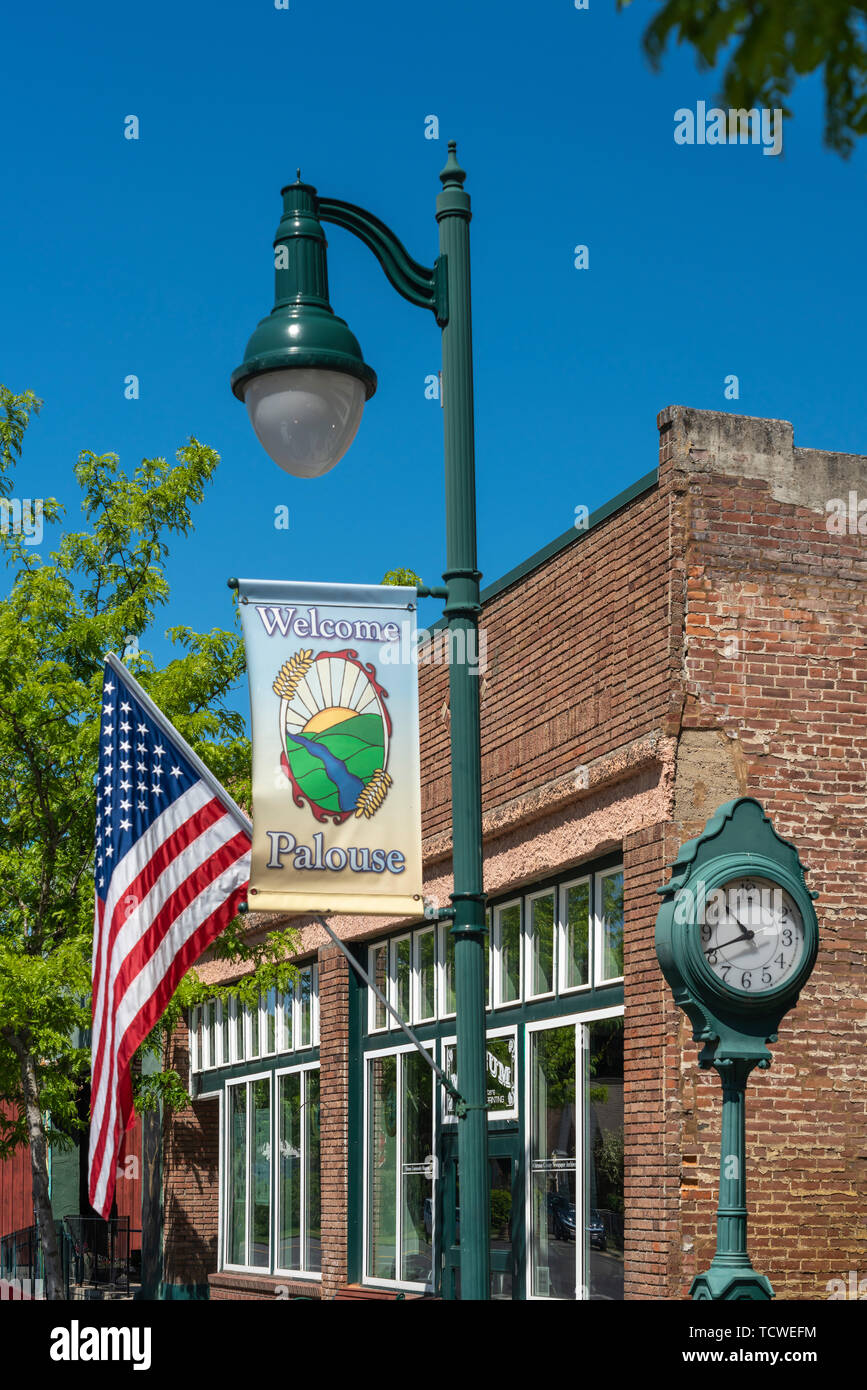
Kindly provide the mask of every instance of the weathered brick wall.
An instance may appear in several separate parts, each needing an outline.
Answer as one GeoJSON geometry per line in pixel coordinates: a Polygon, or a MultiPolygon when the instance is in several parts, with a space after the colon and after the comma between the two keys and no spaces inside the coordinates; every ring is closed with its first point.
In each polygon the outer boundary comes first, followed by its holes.
{"type": "MultiPolygon", "coordinates": [[[[667,708],[669,667],[668,523],[666,499],[654,489],[595,527],[528,576],[485,603],[482,621],[487,637],[487,671],[481,682],[483,806],[490,809],[620,746],[660,724],[667,708]]],[[[420,665],[423,835],[433,835],[450,829],[448,685],[446,666],[420,665]]]]}
{"type": "Polygon", "coordinates": [[[327,946],[319,951],[320,1043],[320,1111],[322,1170],[322,1298],[333,1298],[338,1288],[347,1282],[348,1172],[348,1059],[349,967],[346,959],[336,946],[327,946]]]}
{"type": "MultiPolygon", "coordinates": [[[[867,1015],[863,889],[867,680],[865,557],[863,537],[828,532],[825,502],[867,485],[867,459],[793,448],[790,425],[676,409],[660,418],[676,508],[674,528],[686,542],[688,571],[682,726],[676,804],[669,854],[705,823],[694,802],[710,782],[725,797],[745,793],[759,798],[780,833],[796,842],[818,897],[821,954],[795,1011],[784,1019],[770,1072],[752,1074],[747,1101],[750,1225],[749,1248],[756,1267],[770,1276],[779,1298],[827,1298],[826,1281],[866,1268],[867,1234],[865,1209],[867,1108],[864,1043],[867,1015]]],[[[695,1066],[696,1047],[684,1028],[679,1069],[670,1079],[673,1112],[680,1130],[683,1265],[669,1292],[680,1295],[713,1255],[721,1092],[717,1074],[702,1075],[695,1066]]]]}
{"type": "MultiPolygon", "coordinates": [[[[164,1127],[163,1181],[164,1209],[164,1280],[168,1283],[206,1285],[209,1273],[216,1269],[218,1228],[218,1183],[219,1105],[217,1099],[197,1102],[170,1117],[164,1127]]],[[[186,1078],[189,1064],[189,1033],[182,1021],[174,1034],[167,1065],[186,1078]]]]}

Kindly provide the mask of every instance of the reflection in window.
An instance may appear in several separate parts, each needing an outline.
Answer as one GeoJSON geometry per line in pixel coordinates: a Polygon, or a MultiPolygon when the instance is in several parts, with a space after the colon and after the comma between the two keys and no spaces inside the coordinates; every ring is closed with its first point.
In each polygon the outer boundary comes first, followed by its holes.
{"type": "Polygon", "coordinates": [[[267,993],[264,1000],[265,1012],[266,1044],[264,1050],[267,1054],[273,1054],[276,1049],[276,989],[272,988],[267,993]]]}
{"type": "Polygon", "coordinates": [[[407,1022],[410,1017],[411,963],[411,937],[407,936],[397,940],[394,944],[394,973],[395,991],[394,998],[392,1002],[402,1020],[407,1022]]]}
{"type": "Polygon", "coordinates": [[[569,989],[588,984],[590,977],[589,971],[590,915],[590,881],[568,886],[564,893],[564,939],[563,988],[569,989]]]}
{"type": "Polygon", "coordinates": [[[594,1021],[588,1025],[588,1073],[586,1089],[585,1160],[587,1175],[587,1217],[585,1233],[585,1255],[589,1298],[623,1300],[624,1292],[624,1126],[623,1103],[623,1017],[594,1021]]]}
{"type": "Polygon", "coordinates": [[[310,1046],[312,1039],[312,969],[308,967],[300,971],[298,985],[298,1033],[297,1046],[301,1048],[310,1046]]]}
{"type": "Polygon", "coordinates": [[[320,1148],[320,1073],[318,1069],[308,1070],[305,1074],[306,1111],[305,1126],[305,1267],[308,1271],[321,1272],[321,1187],[320,1148]]]}
{"type": "Polygon", "coordinates": [[[455,961],[455,938],[451,930],[447,926],[444,930],[444,982],[445,996],[443,1013],[448,1014],[454,1014],[456,1010],[455,961]]]}
{"type": "Polygon", "coordinates": [[[414,1050],[368,1060],[368,1220],[367,1277],[429,1285],[432,1279],[433,1229],[433,1074],[423,1057],[414,1050]]]}
{"type": "Polygon", "coordinates": [[[436,1015],[436,966],[435,933],[432,929],[417,936],[418,960],[418,1007],[420,1020],[433,1019],[436,1015]]]}
{"type": "Polygon", "coordinates": [[[422,1056],[414,1051],[401,1055],[402,1208],[401,1217],[401,1261],[400,1278],[409,1282],[429,1283],[432,1275],[432,1170],[423,1171],[431,1156],[433,1144],[433,1091],[430,1068],[422,1056]]]}
{"type": "Polygon", "coordinates": [[[553,892],[544,896],[533,898],[530,902],[530,943],[531,991],[534,996],[550,993],[554,991],[554,938],[555,896],[553,892]]]}
{"type": "Polygon", "coordinates": [[[250,1264],[257,1267],[270,1267],[270,1203],[271,1143],[270,1082],[266,1077],[251,1083],[252,1095],[252,1125],[253,1159],[251,1177],[250,1264]]]}
{"type": "Polygon", "coordinates": [[[279,1077],[279,1212],[280,1228],[277,1261],[279,1269],[301,1269],[301,1169],[302,1147],[301,1114],[301,1092],[302,1072],[279,1077]]]}
{"type": "MultiPolygon", "coordinates": [[[[373,980],[380,992],[385,996],[387,989],[388,961],[388,945],[384,944],[372,949],[370,957],[370,973],[373,980]]],[[[377,997],[373,995],[373,1029],[380,1029],[385,1028],[387,1023],[387,1012],[383,1003],[377,997]]]]}
{"type": "Polygon", "coordinates": [[[520,996],[521,918],[520,902],[498,909],[495,914],[498,958],[497,969],[498,984],[497,991],[497,1002],[504,1003],[518,1000],[520,996]]]}
{"type": "Polygon", "coordinates": [[[530,1224],[531,1262],[531,1294],[536,1297],[574,1300],[576,1293],[576,1116],[575,1112],[576,1048],[575,1025],[566,1025],[530,1033],[531,1101],[531,1201],[530,1224]]]}
{"type": "Polygon", "coordinates": [[[370,1066],[370,1132],[368,1208],[369,1212],[369,1235],[368,1272],[374,1278],[395,1279],[396,1217],[395,1195],[396,1189],[397,1073],[397,1056],[371,1059],[370,1066]]]}
{"type": "Polygon", "coordinates": [[[282,1019],[282,1049],[288,1051],[293,1050],[293,993],[291,990],[285,994],[280,996],[280,1004],[282,1019]]]}
{"type": "Polygon", "coordinates": [[[228,1159],[229,1181],[229,1239],[228,1260],[229,1264],[246,1265],[246,1189],[247,1167],[247,1085],[229,1087],[229,1152],[228,1159]]]}
{"type": "Polygon", "coordinates": [[[601,900],[599,909],[602,927],[602,978],[606,980],[623,976],[623,873],[621,872],[600,876],[601,900]]]}
{"type": "Polygon", "coordinates": [[[315,1068],[280,1076],[279,1081],[279,1167],[278,1171],[279,1239],[276,1268],[294,1272],[318,1273],[321,1269],[321,1204],[319,1070],[315,1068]]]}

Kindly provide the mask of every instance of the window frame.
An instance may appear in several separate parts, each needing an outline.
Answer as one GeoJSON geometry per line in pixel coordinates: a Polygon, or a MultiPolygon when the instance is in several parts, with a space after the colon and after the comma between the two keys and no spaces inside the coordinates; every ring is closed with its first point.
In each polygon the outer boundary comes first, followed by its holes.
{"type": "MultiPolygon", "coordinates": [[[[439,1176],[439,1158],[437,1146],[437,1114],[434,1071],[428,1068],[432,1088],[431,1123],[431,1150],[434,1160],[431,1245],[432,1253],[431,1280],[427,1283],[396,1279],[385,1279],[368,1274],[370,1251],[369,1246],[370,1224],[370,1143],[371,1139],[370,1090],[370,1063],[382,1057],[397,1056],[396,1081],[397,1102],[396,1108],[395,1149],[397,1161],[394,1237],[395,1268],[398,1272],[402,1242],[402,1227],[403,1205],[401,1192],[404,1110],[401,1100],[403,1076],[401,1057],[418,1051],[413,1044],[396,1044],[363,1051],[363,1137],[361,1283],[367,1287],[425,1292],[434,1292],[437,1274],[435,1261],[438,1237],[436,1186],[439,1176]]],[[[423,1044],[426,1051],[436,1060],[435,1041],[423,1044]]]]}
{"type": "Polygon", "coordinates": [[[557,986],[559,995],[572,995],[592,991],[595,986],[594,976],[595,966],[595,915],[593,873],[588,873],[558,884],[558,953],[557,986]],[[588,959],[587,980],[585,984],[567,985],[565,981],[568,961],[567,942],[567,898],[569,890],[584,885],[588,887],[588,912],[587,927],[588,959]]]}
{"type": "Polygon", "coordinates": [[[522,927],[522,943],[524,955],[523,967],[523,1002],[529,1003],[554,997],[558,993],[559,975],[558,953],[559,897],[556,885],[523,894],[522,927]],[[534,940],[532,904],[543,897],[553,899],[552,934],[552,966],[551,971],[552,989],[536,993],[532,991],[534,972],[534,940]]]}
{"type": "Polygon", "coordinates": [[[586,1301],[588,1288],[584,1237],[589,1203],[587,1190],[588,1174],[585,1158],[587,1089],[586,1084],[586,1058],[589,1034],[586,1030],[591,1024],[608,1018],[623,1017],[625,1026],[625,1003],[559,1016],[526,1022],[524,1026],[524,1045],[525,1055],[523,1101],[525,1117],[524,1135],[525,1267],[525,1301],[545,1302],[586,1301]],[[533,1034],[570,1025],[575,1029],[575,1106],[576,1274],[576,1298],[572,1300],[554,1299],[533,1292],[532,1174],[533,1119],[532,1094],[533,1071],[531,1038],[533,1034]],[[579,1210],[582,1239],[577,1237],[579,1210]]]}
{"type": "MultiPolygon", "coordinates": [[[[594,968],[593,980],[596,987],[605,987],[624,983],[624,975],[606,977],[602,974],[605,938],[602,910],[602,895],[601,880],[620,874],[623,880],[624,896],[624,922],[625,920],[625,873],[624,866],[621,862],[609,868],[595,871],[593,875],[593,932],[594,936],[593,951],[597,964],[594,968]]],[[[625,937],[623,953],[625,958],[625,937]]]]}
{"type": "Polygon", "coordinates": [[[492,909],[493,917],[493,937],[491,945],[491,969],[493,973],[491,996],[491,1009],[518,1007],[525,1002],[524,982],[524,925],[525,921],[524,902],[525,895],[520,894],[503,902],[495,904],[492,909]],[[518,994],[514,999],[502,999],[500,962],[501,950],[501,914],[516,905],[519,910],[518,952],[519,971],[518,994]]]}
{"type": "MultiPolygon", "coordinates": [[[[224,1088],[226,1124],[221,1147],[224,1163],[224,1244],[221,1252],[223,1257],[222,1269],[231,1272],[240,1272],[262,1276],[269,1276],[271,1269],[271,1254],[273,1246],[273,1204],[274,1168],[273,1161],[274,1111],[273,1096],[275,1088],[272,1082],[274,1074],[271,1069],[228,1080],[224,1088]],[[270,1123],[269,1127],[271,1144],[269,1210],[269,1266],[242,1265],[230,1263],[228,1259],[228,1243],[231,1220],[230,1182],[231,1176],[231,1127],[229,1120],[231,1113],[230,1090],[243,1086],[249,1086],[262,1079],[268,1079],[269,1085],[270,1123]]],[[[245,1195],[244,1206],[245,1220],[244,1247],[248,1257],[250,1253],[250,1220],[252,1107],[248,1090],[246,1105],[245,1144],[245,1195]]]]}
{"type": "Polygon", "coordinates": [[[419,1023],[433,1023],[437,1021],[438,987],[438,946],[436,925],[431,923],[428,927],[420,928],[412,933],[411,984],[412,1021],[419,1023]],[[421,943],[423,938],[428,936],[433,937],[433,962],[434,994],[433,1007],[434,1011],[432,1015],[423,1015],[421,1004],[421,980],[422,976],[421,955],[421,943]]]}
{"type": "MultiPolygon", "coordinates": [[[[272,1149],[276,1160],[273,1166],[273,1231],[279,1233],[281,1216],[279,1170],[279,1130],[278,1105],[281,1076],[300,1074],[302,1078],[301,1086],[306,1092],[306,1073],[320,1069],[320,1060],[307,1060],[296,1064],[277,1068],[273,1072],[275,1098],[273,1124],[272,1149]]],[[[302,1251],[306,1250],[308,1233],[307,1228],[308,1215],[307,1200],[308,1137],[306,1124],[302,1123],[301,1184],[300,1210],[301,1214],[301,1226],[299,1240],[302,1251]]],[[[274,1258],[272,1262],[272,1272],[274,1276],[280,1275],[305,1280],[321,1280],[323,1272],[304,1269],[283,1268],[276,1263],[279,1235],[274,1239],[274,1258]]],[[[320,1072],[320,1261],[322,1252],[321,1207],[321,1109],[322,1097],[320,1072]]],[[[302,1111],[307,1102],[305,1097],[302,1101],[302,1111]]]]}

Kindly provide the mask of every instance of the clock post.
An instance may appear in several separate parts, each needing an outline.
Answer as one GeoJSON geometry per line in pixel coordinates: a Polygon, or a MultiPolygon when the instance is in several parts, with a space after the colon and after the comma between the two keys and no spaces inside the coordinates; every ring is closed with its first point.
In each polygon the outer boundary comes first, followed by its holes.
{"type": "Polygon", "coordinates": [[[744,796],[718,807],[701,836],[682,845],[668,883],[657,890],[663,898],[656,922],[656,955],[676,1001],[692,1022],[694,1039],[704,1044],[698,1058],[701,1069],[715,1068],[721,1078],[723,1095],[716,1253],[708,1270],[695,1278],[690,1291],[695,1300],[768,1300],[774,1296],[770,1281],[753,1269],[747,1250],[746,1158],[745,1108],[747,1079],[754,1068],[769,1069],[773,1057],[765,1044],[777,1041],[779,1022],[795,1003],[813,967],[818,949],[818,925],[812,901],[817,895],[806,888],[805,870],[795,846],[778,835],[758,800],[744,796]]]}

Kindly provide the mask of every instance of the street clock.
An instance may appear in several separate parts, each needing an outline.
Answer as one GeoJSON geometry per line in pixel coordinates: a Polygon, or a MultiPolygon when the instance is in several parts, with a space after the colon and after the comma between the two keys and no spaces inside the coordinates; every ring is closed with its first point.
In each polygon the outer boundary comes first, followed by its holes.
{"type": "Polygon", "coordinates": [[[773,1060],[766,1044],[777,1042],[779,1022],[794,1005],[812,970],[818,950],[818,922],[798,850],[776,832],[758,800],[745,796],[718,807],[701,836],[682,845],[669,882],[657,890],[663,899],[656,921],[656,955],[676,1002],[691,1020],[694,1040],[703,1044],[698,1065],[718,1070],[723,1086],[723,1102],[717,1251],[709,1270],[692,1281],[693,1299],[762,1300],[774,1297],[769,1281],[753,1269],[746,1251],[745,1092],[749,1073],[755,1066],[766,1070],[773,1060]]]}

